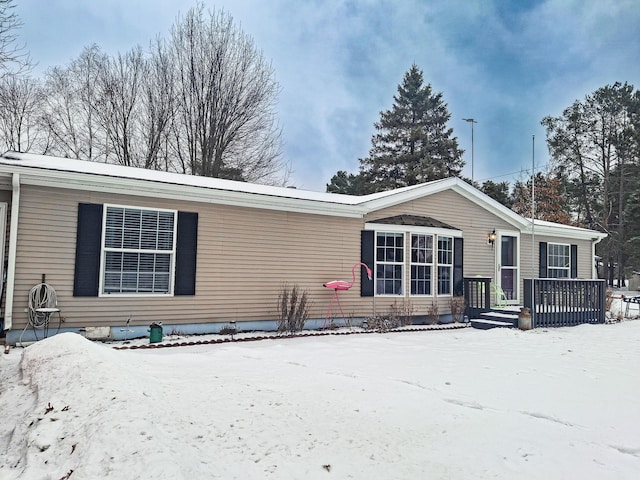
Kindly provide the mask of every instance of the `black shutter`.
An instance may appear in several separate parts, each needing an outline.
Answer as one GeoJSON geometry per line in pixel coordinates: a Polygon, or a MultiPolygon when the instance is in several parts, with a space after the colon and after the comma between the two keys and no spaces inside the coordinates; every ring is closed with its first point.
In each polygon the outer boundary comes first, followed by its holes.
{"type": "Polygon", "coordinates": [[[463,291],[464,286],[463,275],[463,238],[454,238],[454,242],[453,275],[453,296],[462,296],[464,292],[463,291]]]}
{"type": "Polygon", "coordinates": [[[76,247],[75,267],[74,274],[74,296],[98,296],[100,264],[100,259],[102,235],[103,213],[103,206],[99,204],[80,203],[78,206],[78,213],[76,247]]]}
{"type": "Polygon", "coordinates": [[[573,244],[572,244],[570,248],[571,248],[570,255],[570,278],[578,278],[578,270],[577,249],[577,245],[573,244]]]}
{"type": "MultiPolygon", "coordinates": [[[[375,267],[374,251],[375,239],[375,232],[370,230],[363,230],[361,233],[361,262],[364,263],[374,271],[375,267]]],[[[361,282],[360,289],[362,297],[367,297],[374,296],[374,286],[373,281],[368,279],[367,275],[361,272],[361,282]]]]}
{"type": "Polygon", "coordinates": [[[176,251],[176,273],[175,280],[174,295],[195,295],[196,267],[197,247],[198,213],[192,212],[178,212],[177,236],[176,251]]]}
{"type": "Polygon", "coordinates": [[[548,278],[547,265],[547,242],[539,242],[539,278],[548,278]]]}

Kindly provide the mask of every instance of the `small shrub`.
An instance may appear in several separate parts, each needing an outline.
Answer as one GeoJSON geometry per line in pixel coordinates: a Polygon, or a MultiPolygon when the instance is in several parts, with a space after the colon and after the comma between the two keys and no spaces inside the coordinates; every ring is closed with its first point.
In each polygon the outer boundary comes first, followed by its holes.
{"type": "Polygon", "coordinates": [[[465,300],[463,296],[455,296],[450,299],[451,314],[454,322],[462,322],[464,315],[466,305],[465,300]]]}
{"type": "Polygon", "coordinates": [[[225,326],[220,329],[219,332],[220,335],[233,335],[237,333],[237,329],[231,326],[225,326]]]}
{"type": "Polygon", "coordinates": [[[389,330],[394,327],[389,316],[385,315],[376,315],[366,319],[367,324],[367,328],[373,330],[380,332],[385,332],[389,330]]]}
{"type": "Polygon", "coordinates": [[[301,331],[309,317],[310,303],[308,299],[308,292],[299,288],[298,285],[289,286],[285,284],[282,288],[278,298],[278,332],[292,334],[301,331]]]}
{"type": "Polygon", "coordinates": [[[605,294],[605,311],[609,312],[611,309],[614,297],[613,296],[613,291],[611,288],[607,288],[605,294]]]}
{"type": "Polygon", "coordinates": [[[413,317],[414,309],[412,303],[408,300],[404,300],[399,304],[394,299],[394,303],[391,305],[390,310],[388,317],[393,328],[400,326],[411,325],[413,322],[413,317]]]}
{"type": "Polygon", "coordinates": [[[427,318],[429,319],[429,323],[432,324],[437,324],[439,320],[439,306],[438,304],[435,300],[427,310],[427,318]]]}

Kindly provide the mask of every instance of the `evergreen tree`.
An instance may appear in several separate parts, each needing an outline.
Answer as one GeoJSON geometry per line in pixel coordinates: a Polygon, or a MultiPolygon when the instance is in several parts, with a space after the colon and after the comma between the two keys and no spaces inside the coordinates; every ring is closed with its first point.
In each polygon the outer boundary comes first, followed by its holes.
{"type": "MultiPolygon", "coordinates": [[[[631,174],[635,166],[639,165],[640,125],[638,110],[640,103],[640,95],[631,84],[617,82],[612,85],[601,87],[581,101],[576,101],[558,117],[546,117],[542,122],[547,131],[547,140],[554,167],[566,184],[574,217],[589,227],[604,231],[610,236],[597,245],[597,252],[604,258],[607,265],[617,265],[617,279],[621,280],[625,269],[626,257],[636,255],[628,249],[635,244],[629,242],[627,225],[631,223],[626,216],[632,209],[628,208],[630,193],[638,188],[637,178],[631,174]]],[[[614,272],[609,270],[608,281],[613,284],[614,272]]]]}
{"type": "MultiPolygon", "coordinates": [[[[394,103],[390,110],[381,112],[380,121],[374,124],[377,133],[372,137],[372,147],[367,158],[360,159],[360,178],[353,176],[353,186],[358,186],[358,191],[352,190],[347,193],[357,194],[377,192],[454,176],[460,176],[464,163],[456,138],[452,136],[453,130],[447,127],[450,113],[441,93],[433,93],[431,84],[424,84],[422,71],[414,64],[405,74],[402,82],[398,87],[398,93],[394,97],[394,103]],[[364,190],[359,190],[362,179],[364,190]]],[[[336,181],[341,179],[333,177],[332,184],[336,181]]]]}
{"type": "Polygon", "coordinates": [[[505,206],[511,209],[513,202],[510,193],[510,186],[508,181],[500,182],[494,182],[490,180],[486,180],[479,189],[484,193],[505,206]]]}
{"type": "Polygon", "coordinates": [[[333,176],[329,184],[327,184],[326,189],[327,193],[332,193],[356,195],[362,195],[366,193],[365,185],[363,177],[361,174],[349,174],[345,171],[338,171],[336,175],[333,176]]]}
{"type": "MultiPolygon", "coordinates": [[[[625,240],[625,249],[628,253],[628,265],[630,271],[640,271],[640,182],[636,179],[634,188],[630,192],[629,200],[626,205],[625,213],[625,217],[628,221],[627,224],[627,236],[625,240]]],[[[640,175],[640,168],[636,167],[636,173],[640,175]]]]}

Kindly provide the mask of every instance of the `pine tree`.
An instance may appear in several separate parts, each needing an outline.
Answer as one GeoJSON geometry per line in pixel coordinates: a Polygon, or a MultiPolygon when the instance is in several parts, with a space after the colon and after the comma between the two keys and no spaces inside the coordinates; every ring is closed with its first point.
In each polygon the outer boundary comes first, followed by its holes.
{"type": "Polygon", "coordinates": [[[479,188],[485,194],[509,208],[511,208],[513,203],[510,193],[510,187],[508,181],[498,182],[494,182],[490,180],[486,180],[479,188]]]}
{"type": "Polygon", "coordinates": [[[330,182],[326,186],[326,192],[330,193],[334,193],[356,195],[362,195],[366,193],[366,186],[362,174],[350,174],[345,171],[338,171],[336,175],[333,176],[330,182]]]}
{"type": "Polygon", "coordinates": [[[442,92],[433,94],[431,84],[423,85],[423,72],[414,64],[405,74],[391,109],[381,112],[380,121],[374,124],[377,132],[372,139],[372,147],[367,158],[360,159],[360,169],[370,192],[381,191],[454,176],[459,176],[464,165],[456,137],[452,136],[453,130],[446,125],[450,117],[447,105],[443,100],[442,92]]]}
{"type": "MultiPolygon", "coordinates": [[[[617,277],[622,280],[628,255],[635,256],[631,249],[636,247],[628,241],[629,234],[627,225],[631,223],[626,216],[631,210],[627,208],[631,193],[638,188],[637,179],[632,173],[635,166],[640,165],[640,93],[627,83],[617,82],[598,89],[581,101],[576,101],[558,117],[545,117],[542,122],[547,131],[547,142],[552,159],[552,165],[566,184],[574,217],[588,227],[604,231],[610,236],[596,246],[598,254],[604,258],[607,265],[617,265],[617,277]]],[[[610,269],[608,276],[609,282],[613,283],[614,270],[610,269]]]]}

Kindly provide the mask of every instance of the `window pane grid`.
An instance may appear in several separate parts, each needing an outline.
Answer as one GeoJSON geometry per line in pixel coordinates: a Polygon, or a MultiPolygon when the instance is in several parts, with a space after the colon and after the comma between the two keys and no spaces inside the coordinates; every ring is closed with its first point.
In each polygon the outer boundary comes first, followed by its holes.
{"type": "Polygon", "coordinates": [[[570,245],[555,244],[549,243],[547,249],[547,263],[548,267],[547,272],[549,278],[568,278],[570,269],[570,245]]]}
{"type": "Polygon", "coordinates": [[[442,237],[438,236],[438,265],[437,272],[438,294],[447,295],[452,293],[453,261],[453,237],[442,237]]]}
{"type": "Polygon", "coordinates": [[[433,235],[412,234],[411,239],[411,295],[431,295],[432,291],[431,287],[432,277],[433,249],[433,235]]]}
{"type": "Polygon", "coordinates": [[[451,267],[439,266],[438,269],[438,294],[451,294],[451,275],[452,271],[451,267]]]}
{"type": "Polygon", "coordinates": [[[404,251],[404,233],[392,233],[378,232],[376,235],[376,266],[375,270],[376,278],[376,294],[402,295],[403,291],[404,251]]]}
{"type": "Polygon", "coordinates": [[[375,295],[433,295],[437,293],[443,295],[453,295],[454,238],[449,236],[440,236],[436,234],[375,232],[375,295]],[[405,235],[410,235],[408,255],[404,256],[405,244],[405,235]],[[409,277],[405,279],[405,269],[409,269],[409,277]],[[405,280],[409,285],[405,288],[405,280]]]}
{"type": "Polygon", "coordinates": [[[106,210],[104,245],[103,293],[170,293],[170,278],[174,244],[174,224],[175,212],[155,210],[108,206],[106,210]]]}

